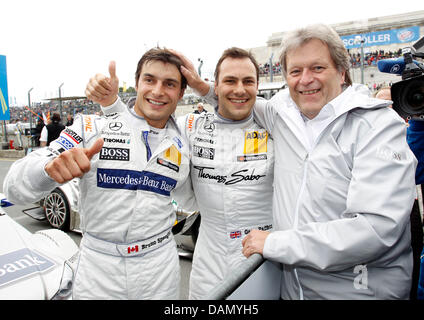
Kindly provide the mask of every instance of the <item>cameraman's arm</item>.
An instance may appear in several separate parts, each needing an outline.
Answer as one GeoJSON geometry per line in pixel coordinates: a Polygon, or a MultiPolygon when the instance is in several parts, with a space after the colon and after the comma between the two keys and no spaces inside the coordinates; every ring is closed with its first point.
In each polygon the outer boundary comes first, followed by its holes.
{"type": "Polygon", "coordinates": [[[413,118],[408,122],[409,126],[407,129],[407,141],[410,148],[413,152],[418,161],[415,178],[417,186],[424,183],[424,120],[422,120],[417,118],[413,118]]]}

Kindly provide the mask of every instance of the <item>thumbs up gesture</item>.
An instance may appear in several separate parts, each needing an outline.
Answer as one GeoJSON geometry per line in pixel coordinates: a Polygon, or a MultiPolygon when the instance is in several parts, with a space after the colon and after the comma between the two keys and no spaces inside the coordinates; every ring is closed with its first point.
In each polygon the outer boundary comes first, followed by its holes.
{"type": "Polygon", "coordinates": [[[108,106],[112,104],[116,101],[119,89],[119,80],[116,74],[116,65],[115,61],[111,61],[109,65],[109,77],[102,74],[97,74],[90,79],[86,87],[85,93],[88,99],[92,100],[93,102],[98,103],[103,106],[108,106]]]}
{"type": "Polygon", "coordinates": [[[62,184],[71,180],[74,178],[82,176],[91,169],[90,161],[94,155],[100,152],[103,146],[104,142],[102,138],[98,138],[90,148],[73,148],[62,153],[58,157],[51,161],[45,166],[45,170],[49,176],[57,182],[62,184]]]}

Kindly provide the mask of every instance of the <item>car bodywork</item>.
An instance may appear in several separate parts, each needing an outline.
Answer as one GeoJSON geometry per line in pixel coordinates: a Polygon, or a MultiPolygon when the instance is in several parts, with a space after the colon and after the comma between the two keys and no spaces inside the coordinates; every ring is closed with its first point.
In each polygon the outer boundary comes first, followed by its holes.
{"type": "Polygon", "coordinates": [[[41,230],[33,234],[9,217],[4,210],[0,207],[0,300],[8,299],[71,299],[73,279],[78,259],[79,250],[77,245],[66,233],[55,229],[41,230]]]}

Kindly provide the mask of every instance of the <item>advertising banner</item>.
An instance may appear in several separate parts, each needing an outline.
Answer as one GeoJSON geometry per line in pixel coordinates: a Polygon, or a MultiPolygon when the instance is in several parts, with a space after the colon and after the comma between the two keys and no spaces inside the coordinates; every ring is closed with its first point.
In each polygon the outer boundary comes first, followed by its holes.
{"type": "Polygon", "coordinates": [[[10,120],[10,116],[9,103],[8,96],[7,77],[6,60],[6,56],[0,55],[0,102],[1,106],[0,113],[0,120],[10,120]]]}
{"type": "Polygon", "coordinates": [[[345,36],[340,36],[345,45],[346,49],[359,48],[361,43],[355,43],[355,37],[359,35],[364,41],[364,47],[379,46],[391,44],[404,43],[413,42],[419,39],[419,26],[415,26],[407,28],[390,30],[361,34],[356,34],[345,36]]]}

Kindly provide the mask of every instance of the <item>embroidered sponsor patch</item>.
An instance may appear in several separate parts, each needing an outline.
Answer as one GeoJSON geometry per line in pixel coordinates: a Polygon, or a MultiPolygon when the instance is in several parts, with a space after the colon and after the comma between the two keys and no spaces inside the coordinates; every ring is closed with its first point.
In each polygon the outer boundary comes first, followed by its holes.
{"type": "Polygon", "coordinates": [[[181,154],[178,150],[173,144],[172,146],[165,151],[164,150],[163,157],[164,159],[177,165],[178,167],[181,163],[181,154]]]}
{"type": "Polygon", "coordinates": [[[214,160],[215,154],[215,149],[213,148],[206,147],[195,145],[193,145],[193,154],[194,156],[207,159],[214,160]]]}
{"type": "Polygon", "coordinates": [[[244,154],[253,154],[266,153],[267,151],[267,147],[268,133],[265,131],[262,132],[258,131],[254,131],[250,132],[246,132],[245,135],[244,154]]]}
{"type": "Polygon", "coordinates": [[[72,130],[68,128],[64,128],[66,129],[62,131],[61,135],[65,135],[64,136],[69,138],[77,144],[80,144],[83,140],[84,139],[77,134],[77,133],[72,130]]]}
{"type": "Polygon", "coordinates": [[[123,124],[120,122],[113,122],[109,123],[109,126],[108,126],[110,130],[114,131],[118,131],[122,128],[123,124]]]}
{"type": "Polygon", "coordinates": [[[91,132],[93,131],[92,118],[89,116],[84,116],[84,130],[87,132],[91,132]]]}
{"type": "Polygon", "coordinates": [[[175,188],[177,181],[171,178],[148,171],[141,171],[114,169],[97,168],[97,186],[101,188],[114,189],[143,190],[148,191],[167,196],[170,196],[170,192],[175,188]]]}
{"type": "Polygon", "coordinates": [[[61,145],[66,150],[68,150],[74,147],[74,144],[70,141],[64,137],[63,136],[59,136],[54,142],[55,142],[61,145]]]}
{"type": "Polygon", "coordinates": [[[266,176],[267,175],[256,175],[254,168],[249,174],[249,169],[244,169],[233,173],[229,176],[225,175],[221,175],[214,173],[215,168],[211,167],[193,166],[193,168],[197,170],[197,177],[200,179],[204,179],[217,182],[218,183],[222,183],[226,185],[230,185],[240,183],[247,183],[257,181],[266,176]]]}
{"type": "Polygon", "coordinates": [[[180,149],[184,146],[183,145],[181,141],[178,137],[174,137],[173,139],[177,144],[180,149]]]}
{"type": "Polygon", "coordinates": [[[130,157],[130,149],[120,148],[111,148],[103,147],[100,152],[99,159],[104,160],[128,161],[129,161],[130,157]]]}
{"type": "Polygon", "coordinates": [[[200,142],[208,143],[213,144],[215,144],[215,141],[213,139],[209,139],[205,138],[195,137],[194,140],[200,142]]]}
{"type": "Polygon", "coordinates": [[[113,143],[126,144],[130,144],[130,139],[118,138],[103,138],[105,143],[113,143]]]}
{"type": "Polygon", "coordinates": [[[170,162],[163,159],[161,159],[157,158],[157,163],[168,168],[177,172],[179,172],[179,167],[176,165],[170,162]]]}
{"type": "Polygon", "coordinates": [[[195,115],[191,114],[188,117],[187,124],[187,128],[189,132],[192,132],[193,128],[194,116],[195,115]]]}
{"type": "Polygon", "coordinates": [[[266,160],[267,158],[267,154],[260,154],[256,155],[249,155],[237,156],[237,161],[240,162],[256,161],[259,160],[266,160]]]}
{"type": "Polygon", "coordinates": [[[233,239],[240,238],[241,236],[241,231],[235,231],[230,233],[230,238],[233,239]]]}
{"type": "Polygon", "coordinates": [[[48,271],[56,265],[53,261],[42,255],[34,251],[27,248],[19,250],[2,255],[0,255],[0,287],[14,281],[17,281],[37,273],[39,272],[43,273],[48,271]]]}

